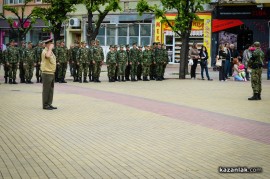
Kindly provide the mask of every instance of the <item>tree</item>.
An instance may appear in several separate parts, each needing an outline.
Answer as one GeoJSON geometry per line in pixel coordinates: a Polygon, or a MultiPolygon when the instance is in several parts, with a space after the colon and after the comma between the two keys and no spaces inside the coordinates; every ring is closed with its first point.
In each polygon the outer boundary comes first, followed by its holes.
{"type": "Polygon", "coordinates": [[[8,11],[15,15],[16,18],[8,17],[7,17],[2,13],[0,13],[0,16],[4,18],[8,23],[12,32],[16,34],[18,39],[18,43],[19,43],[23,40],[25,40],[26,35],[28,32],[28,31],[32,29],[32,25],[35,24],[36,20],[36,17],[33,11],[29,14],[27,16],[25,11],[28,3],[32,1],[33,0],[25,0],[23,5],[21,6],[12,7],[9,5],[4,5],[3,8],[4,11],[8,11]]]}
{"type": "Polygon", "coordinates": [[[93,41],[96,37],[98,35],[101,24],[108,13],[112,11],[121,10],[121,8],[119,5],[120,0],[82,0],[82,3],[85,5],[88,12],[88,25],[87,32],[88,44],[92,39],[93,41]],[[98,17],[96,21],[94,21],[94,12],[98,12],[98,17]],[[101,10],[102,8],[103,5],[104,10],[101,10]]]}
{"type": "Polygon", "coordinates": [[[68,12],[72,12],[76,10],[74,6],[74,4],[78,4],[78,0],[43,0],[43,3],[47,3],[51,5],[45,8],[41,7],[37,7],[34,9],[35,11],[36,16],[40,17],[45,22],[48,27],[47,29],[51,31],[53,33],[55,41],[60,39],[60,36],[62,25],[68,18],[67,15],[68,12]]]}
{"type": "Polygon", "coordinates": [[[198,17],[195,13],[203,10],[203,4],[208,3],[211,1],[209,0],[161,0],[161,3],[162,7],[158,7],[157,5],[151,6],[148,4],[146,0],[140,0],[137,5],[137,10],[141,16],[143,12],[152,12],[155,14],[156,18],[161,18],[161,22],[167,22],[167,23],[171,28],[174,32],[182,38],[182,44],[180,53],[181,55],[180,59],[179,78],[181,79],[185,79],[186,71],[185,72],[185,67],[187,63],[189,48],[189,39],[192,26],[192,21],[198,19],[198,17]],[[170,11],[176,12],[176,15],[174,20],[175,22],[173,25],[172,22],[168,20],[166,16],[166,12],[172,12],[170,11]]]}

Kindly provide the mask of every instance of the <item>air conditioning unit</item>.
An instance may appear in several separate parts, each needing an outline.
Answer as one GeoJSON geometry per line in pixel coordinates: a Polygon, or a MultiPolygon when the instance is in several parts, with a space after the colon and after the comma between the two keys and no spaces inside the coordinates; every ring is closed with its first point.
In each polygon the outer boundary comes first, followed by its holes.
{"type": "Polygon", "coordinates": [[[69,21],[69,26],[72,27],[80,27],[81,26],[80,23],[80,19],[76,18],[70,18],[69,21]]]}

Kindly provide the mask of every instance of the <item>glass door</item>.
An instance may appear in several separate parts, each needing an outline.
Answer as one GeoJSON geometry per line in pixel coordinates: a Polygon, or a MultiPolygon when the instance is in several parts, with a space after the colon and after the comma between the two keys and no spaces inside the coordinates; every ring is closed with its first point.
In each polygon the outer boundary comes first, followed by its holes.
{"type": "Polygon", "coordinates": [[[175,63],[174,60],[174,52],[173,54],[174,48],[173,49],[174,44],[173,46],[174,42],[173,44],[174,39],[173,35],[165,35],[165,42],[166,48],[168,52],[169,63],[175,63]]]}

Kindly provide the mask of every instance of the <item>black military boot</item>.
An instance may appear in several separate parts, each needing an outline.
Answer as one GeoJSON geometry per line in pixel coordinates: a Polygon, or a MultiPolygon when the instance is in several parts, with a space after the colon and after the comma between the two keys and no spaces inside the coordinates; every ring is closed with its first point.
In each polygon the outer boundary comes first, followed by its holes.
{"type": "Polygon", "coordinates": [[[18,84],[15,80],[14,78],[13,80],[13,84],[18,84]]]}
{"type": "Polygon", "coordinates": [[[87,83],[88,83],[88,80],[87,82],[86,77],[84,77],[84,81],[82,82],[87,83]]]}
{"type": "Polygon", "coordinates": [[[252,97],[248,98],[248,100],[259,100],[258,95],[258,93],[254,93],[252,97]]]}
{"type": "Polygon", "coordinates": [[[115,78],[113,77],[111,77],[113,83],[114,81],[115,83],[115,78]]]}
{"type": "Polygon", "coordinates": [[[7,85],[7,77],[5,77],[5,82],[7,85]]]}
{"type": "Polygon", "coordinates": [[[120,76],[118,76],[118,80],[116,81],[121,82],[120,76]]]}
{"type": "Polygon", "coordinates": [[[261,93],[258,93],[258,100],[261,100],[261,93]]]}
{"type": "Polygon", "coordinates": [[[12,84],[12,79],[10,77],[9,82],[9,84],[12,84]]]}
{"type": "Polygon", "coordinates": [[[32,84],[34,83],[30,80],[28,80],[29,85],[30,84],[32,84]]]}
{"type": "Polygon", "coordinates": [[[126,77],[122,76],[122,82],[125,82],[125,78],[126,77]]]}
{"type": "Polygon", "coordinates": [[[35,83],[39,83],[40,81],[38,76],[37,78],[37,82],[35,83]]]}

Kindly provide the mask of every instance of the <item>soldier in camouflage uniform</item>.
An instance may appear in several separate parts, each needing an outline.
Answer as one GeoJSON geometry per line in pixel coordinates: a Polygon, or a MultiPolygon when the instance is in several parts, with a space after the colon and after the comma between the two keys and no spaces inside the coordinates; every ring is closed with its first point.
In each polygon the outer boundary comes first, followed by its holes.
{"type": "Polygon", "coordinates": [[[59,83],[68,83],[65,81],[66,69],[67,71],[68,55],[68,50],[65,46],[65,44],[63,40],[61,41],[60,42],[60,46],[61,47],[57,48],[55,56],[58,57],[57,60],[59,62],[58,71],[58,75],[59,83]]]}
{"type": "MultiPolygon", "coordinates": [[[[114,79],[117,80],[118,70],[118,68],[116,66],[114,79]]],[[[117,45],[116,45],[114,45],[114,50],[117,55],[118,47],[117,45]]]]}
{"type": "Polygon", "coordinates": [[[128,82],[129,81],[131,80],[129,79],[131,66],[130,65],[130,47],[128,43],[126,46],[126,51],[128,59],[128,63],[125,70],[125,78],[128,82]]]}
{"type": "Polygon", "coordinates": [[[81,84],[82,80],[82,72],[83,74],[84,79],[83,81],[84,83],[88,83],[87,78],[88,71],[91,58],[90,50],[87,48],[86,47],[86,42],[83,41],[82,43],[81,41],[82,47],[78,50],[77,55],[77,59],[79,63],[79,81],[81,84]]]}
{"type": "Polygon", "coordinates": [[[79,76],[78,78],[79,70],[79,64],[78,60],[76,56],[77,56],[77,53],[79,49],[79,44],[76,40],[74,43],[74,48],[71,49],[71,55],[73,67],[73,78],[74,78],[73,82],[79,82],[79,76]]]}
{"type": "Polygon", "coordinates": [[[253,91],[253,96],[247,99],[250,100],[261,100],[261,93],[262,89],[261,85],[262,79],[262,70],[263,64],[264,54],[260,47],[260,43],[259,42],[255,42],[254,45],[256,49],[252,54],[252,55],[248,63],[248,66],[252,69],[251,78],[251,84],[253,91]]]}
{"type": "Polygon", "coordinates": [[[133,47],[130,51],[130,57],[131,73],[131,81],[137,81],[135,77],[137,74],[138,59],[138,55],[139,49],[138,51],[136,43],[133,43],[133,47]]]}
{"type": "Polygon", "coordinates": [[[163,51],[161,47],[161,45],[162,44],[158,43],[158,47],[157,48],[154,52],[154,59],[156,66],[156,75],[157,73],[156,81],[162,81],[162,74],[164,62],[164,58],[163,51]]]}
{"type": "Polygon", "coordinates": [[[106,61],[108,72],[109,82],[115,82],[115,70],[117,66],[117,60],[116,62],[117,56],[117,51],[116,53],[113,45],[110,46],[110,51],[108,52],[106,57],[106,61]]]}
{"type": "Polygon", "coordinates": [[[6,56],[6,64],[10,66],[9,71],[9,83],[12,84],[17,84],[16,80],[16,76],[19,63],[20,59],[19,51],[17,47],[15,47],[15,43],[14,40],[12,40],[10,41],[10,45],[7,49],[6,56]]]}
{"type": "Polygon", "coordinates": [[[161,79],[164,80],[165,79],[164,76],[166,67],[169,61],[168,54],[168,50],[167,52],[166,45],[164,44],[162,44],[163,56],[163,61],[164,63],[162,67],[162,74],[161,79]]]}
{"type": "MultiPolygon", "coordinates": [[[[156,63],[155,65],[154,60],[153,58],[153,62],[150,67],[150,80],[155,80],[156,76],[157,76],[156,71],[156,63]]],[[[153,54],[154,57],[156,55],[154,55],[157,48],[157,44],[159,43],[155,42],[154,42],[151,50],[153,54]]]]}
{"type": "Polygon", "coordinates": [[[124,45],[122,45],[121,44],[120,49],[117,53],[117,60],[118,76],[118,80],[120,83],[120,76],[122,77],[122,81],[125,82],[125,71],[128,61],[127,53],[124,49],[124,45]]]}
{"type": "Polygon", "coordinates": [[[99,40],[96,40],[96,45],[93,51],[93,56],[92,61],[94,65],[94,82],[102,82],[99,80],[101,69],[101,67],[103,63],[104,59],[104,55],[102,47],[99,44],[99,40]]]}
{"type": "Polygon", "coordinates": [[[73,71],[72,56],[72,50],[74,47],[74,46],[72,43],[70,46],[70,49],[68,49],[68,57],[69,65],[70,75],[73,76],[73,71]]]}
{"type": "Polygon", "coordinates": [[[137,47],[139,48],[138,55],[138,59],[137,74],[137,79],[139,80],[143,80],[141,79],[142,71],[142,64],[141,64],[143,56],[142,46],[137,47]]]}
{"type": "MultiPolygon", "coordinates": [[[[7,62],[7,48],[6,50],[3,51],[3,53],[2,58],[3,56],[2,61],[4,68],[4,73],[5,83],[7,83],[9,76],[9,72],[10,66],[7,62]]],[[[7,45],[6,43],[6,47],[8,48],[9,46],[9,42],[7,45]]]]}
{"type": "Polygon", "coordinates": [[[60,42],[62,41],[58,40],[56,42],[56,46],[53,50],[54,55],[55,53],[56,59],[56,65],[57,63],[55,74],[55,82],[59,82],[58,76],[59,70],[59,66],[60,64],[58,59],[61,58],[57,55],[56,55],[58,50],[60,49],[60,42]]]}
{"type": "Polygon", "coordinates": [[[26,82],[25,79],[25,69],[23,65],[23,62],[25,57],[25,53],[27,49],[26,50],[26,45],[25,41],[22,41],[21,43],[21,47],[17,48],[19,49],[20,58],[19,67],[19,71],[20,83],[24,83],[26,82]]]}
{"type": "Polygon", "coordinates": [[[151,65],[153,60],[152,55],[152,51],[151,53],[150,47],[148,44],[146,47],[145,45],[145,50],[143,52],[142,64],[143,74],[143,81],[149,81],[148,78],[148,77],[150,73],[150,65],[151,65]]]}
{"type": "MultiPolygon", "coordinates": [[[[89,80],[90,82],[94,82],[94,75],[93,77],[94,73],[94,66],[92,58],[89,65],[89,80]]],[[[91,43],[89,49],[90,49],[91,57],[93,57],[93,53],[95,46],[95,40],[91,40],[91,43]]]]}
{"type": "Polygon", "coordinates": [[[34,67],[36,64],[35,65],[35,60],[34,49],[32,47],[32,42],[28,42],[28,47],[25,52],[25,57],[23,59],[23,65],[25,72],[25,77],[26,83],[30,84],[34,83],[31,80],[33,76],[34,67]]]}
{"type": "Polygon", "coordinates": [[[41,66],[41,54],[43,50],[43,43],[44,42],[40,41],[38,43],[38,47],[37,45],[34,49],[35,60],[36,66],[36,75],[37,83],[41,83],[42,82],[41,75],[40,64],[41,66]]]}

